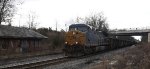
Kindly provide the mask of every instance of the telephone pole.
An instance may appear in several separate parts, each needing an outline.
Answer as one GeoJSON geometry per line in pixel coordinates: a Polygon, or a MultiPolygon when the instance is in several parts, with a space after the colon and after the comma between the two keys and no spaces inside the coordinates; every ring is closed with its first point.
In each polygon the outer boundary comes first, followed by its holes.
{"type": "Polygon", "coordinates": [[[56,22],[56,32],[57,30],[57,20],[56,22]]]}

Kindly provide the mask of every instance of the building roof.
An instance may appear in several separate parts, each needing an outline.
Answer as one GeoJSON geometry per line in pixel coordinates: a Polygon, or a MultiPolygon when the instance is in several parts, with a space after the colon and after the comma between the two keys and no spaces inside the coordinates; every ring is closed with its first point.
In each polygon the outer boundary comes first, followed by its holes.
{"type": "Polygon", "coordinates": [[[32,30],[25,28],[21,28],[12,26],[0,25],[0,37],[3,38],[35,38],[40,39],[47,38],[47,37],[40,34],[32,30]]]}

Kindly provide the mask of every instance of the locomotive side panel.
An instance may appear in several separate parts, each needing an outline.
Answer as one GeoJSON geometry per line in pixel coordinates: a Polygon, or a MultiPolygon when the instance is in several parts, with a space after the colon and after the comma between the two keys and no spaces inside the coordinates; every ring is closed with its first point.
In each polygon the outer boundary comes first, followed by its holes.
{"type": "Polygon", "coordinates": [[[86,32],[86,46],[97,46],[98,45],[98,41],[99,37],[95,34],[94,33],[93,31],[90,31],[86,32]]]}

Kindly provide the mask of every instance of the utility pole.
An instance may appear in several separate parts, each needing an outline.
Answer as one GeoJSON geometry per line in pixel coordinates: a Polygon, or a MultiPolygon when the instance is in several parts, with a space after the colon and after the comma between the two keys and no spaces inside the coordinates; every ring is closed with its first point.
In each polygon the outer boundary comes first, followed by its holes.
{"type": "Polygon", "coordinates": [[[21,18],[22,20],[22,15],[21,14],[17,14],[19,15],[19,26],[20,28],[21,18]]]}
{"type": "Polygon", "coordinates": [[[67,33],[67,24],[65,24],[66,31],[67,33]]]}
{"type": "Polygon", "coordinates": [[[21,17],[22,17],[20,13],[19,24],[19,28],[20,26],[21,17]]]}
{"type": "Polygon", "coordinates": [[[56,22],[56,32],[57,30],[57,20],[56,22]]]}
{"type": "Polygon", "coordinates": [[[77,22],[78,24],[79,22],[79,18],[78,16],[76,20],[77,22]]]}

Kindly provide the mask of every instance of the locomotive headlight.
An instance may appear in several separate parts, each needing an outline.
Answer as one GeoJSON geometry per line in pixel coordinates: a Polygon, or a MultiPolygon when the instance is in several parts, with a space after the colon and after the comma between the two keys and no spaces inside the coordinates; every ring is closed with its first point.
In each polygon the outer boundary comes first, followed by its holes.
{"type": "Polygon", "coordinates": [[[67,42],[64,43],[67,44],[67,42]]]}
{"type": "Polygon", "coordinates": [[[75,43],[78,44],[78,42],[75,43]]]}
{"type": "Polygon", "coordinates": [[[73,35],[75,35],[75,32],[73,32],[73,35]]]}

